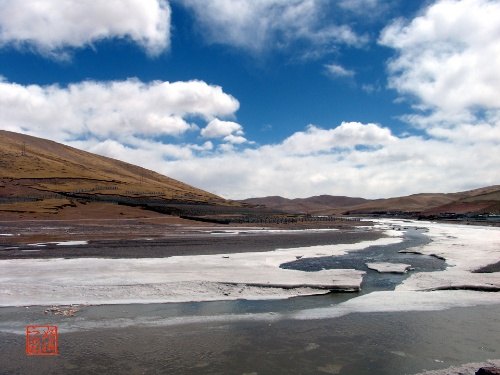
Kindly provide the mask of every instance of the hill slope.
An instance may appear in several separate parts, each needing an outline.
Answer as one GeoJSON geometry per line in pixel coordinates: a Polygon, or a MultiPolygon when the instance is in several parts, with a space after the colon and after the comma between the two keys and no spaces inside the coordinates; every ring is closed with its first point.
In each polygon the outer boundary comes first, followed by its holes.
{"type": "Polygon", "coordinates": [[[314,197],[297,199],[288,199],[278,196],[246,199],[241,202],[262,205],[292,213],[302,213],[330,215],[349,214],[378,214],[392,212],[420,213],[424,216],[430,216],[451,213],[461,214],[468,213],[500,213],[500,185],[496,185],[462,192],[454,193],[425,193],[385,199],[369,200],[365,199],[324,195],[314,197]]]}
{"type": "Polygon", "coordinates": [[[39,198],[51,198],[50,194],[56,194],[56,198],[71,196],[82,196],[100,199],[150,199],[180,203],[241,206],[240,203],[229,201],[210,193],[152,171],[127,163],[83,151],[51,141],[26,135],[0,130],[0,196],[4,204],[9,200],[32,197],[39,198]]]}
{"type": "Polygon", "coordinates": [[[296,213],[321,214],[327,211],[334,211],[340,208],[350,207],[356,205],[362,204],[370,201],[363,198],[354,198],[342,196],[321,195],[307,198],[301,198],[289,199],[278,196],[272,196],[260,198],[251,198],[240,201],[243,202],[258,205],[264,205],[270,208],[274,208],[285,212],[296,213]]]}
{"type": "Polygon", "coordinates": [[[435,207],[425,210],[420,214],[423,216],[431,216],[440,215],[448,213],[455,214],[500,214],[500,185],[496,185],[473,190],[467,192],[459,193],[460,198],[444,205],[435,207]]]}

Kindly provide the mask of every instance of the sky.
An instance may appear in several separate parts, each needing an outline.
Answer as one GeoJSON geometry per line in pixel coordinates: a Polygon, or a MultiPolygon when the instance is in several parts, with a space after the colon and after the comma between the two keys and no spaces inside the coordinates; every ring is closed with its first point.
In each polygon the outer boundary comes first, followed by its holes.
{"type": "Polygon", "coordinates": [[[56,141],[83,150],[133,163],[232,200],[277,195],[293,199],[323,194],[370,198],[383,198],[426,192],[456,192],[500,183],[500,0],[149,0],[0,0],[0,128],[56,141]]]}

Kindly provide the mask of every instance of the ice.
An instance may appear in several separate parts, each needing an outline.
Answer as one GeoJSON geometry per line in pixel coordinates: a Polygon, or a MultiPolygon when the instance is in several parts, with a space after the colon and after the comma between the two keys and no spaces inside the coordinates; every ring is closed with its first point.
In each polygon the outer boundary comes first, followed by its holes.
{"type": "Polygon", "coordinates": [[[88,241],[82,240],[75,240],[71,241],[67,241],[57,242],[52,242],[55,243],[57,245],[74,246],[75,245],[84,245],[88,244],[88,241]]]}
{"type": "Polygon", "coordinates": [[[475,374],[477,370],[483,367],[500,367],[500,359],[489,359],[485,362],[479,362],[469,363],[458,366],[454,366],[444,369],[440,370],[436,370],[426,371],[415,375],[445,375],[464,374],[462,375],[471,374],[475,374]]]}
{"type": "MultiPolygon", "coordinates": [[[[355,270],[324,270],[317,272],[307,272],[278,268],[281,264],[301,258],[341,255],[368,247],[388,245],[402,241],[403,230],[397,230],[398,225],[413,230],[427,227],[427,235],[432,239],[431,243],[408,250],[413,252],[445,258],[448,267],[443,271],[413,273],[393,291],[374,292],[350,299],[346,302],[326,308],[306,310],[286,316],[293,319],[308,319],[332,317],[358,312],[437,310],[461,306],[500,304],[500,294],[492,291],[500,290],[500,272],[486,273],[473,273],[480,268],[500,261],[500,228],[419,222],[407,222],[382,219],[377,221],[375,228],[384,230],[389,237],[360,243],[283,249],[273,251],[148,259],[108,259],[94,258],[72,259],[21,259],[0,261],[0,306],[38,305],[84,303],[104,303],[108,304],[131,303],[206,301],[210,300],[287,298],[294,296],[325,293],[331,290],[356,290],[360,285],[363,272],[355,270]]],[[[388,270],[389,265],[375,264],[379,270],[388,270]]],[[[389,264],[400,269],[407,264],[389,264]]]]}
{"type": "Polygon", "coordinates": [[[204,301],[230,299],[254,299],[285,298],[302,295],[323,294],[332,290],[359,290],[364,272],[352,269],[323,270],[318,272],[307,272],[278,268],[283,263],[296,260],[297,256],[308,257],[344,254],[348,251],[360,250],[372,245],[385,245],[402,241],[399,237],[349,244],[305,247],[264,252],[194,256],[181,256],[166,258],[116,259],[88,258],[64,259],[20,259],[0,261],[0,306],[81,303],[138,303],[204,301]]]}
{"type": "Polygon", "coordinates": [[[371,269],[375,270],[381,273],[406,273],[411,267],[411,265],[407,264],[395,263],[381,262],[378,262],[374,263],[366,263],[366,266],[371,269]]]}
{"type": "Polygon", "coordinates": [[[254,229],[248,229],[235,228],[231,229],[227,229],[223,230],[218,229],[208,230],[204,232],[213,235],[217,235],[221,236],[230,235],[253,234],[288,234],[313,233],[319,233],[339,231],[339,229],[333,228],[306,229],[299,229],[301,230],[293,229],[289,230],[281,229],[268,229],[264,228],[254,229]]]}
{"type": "Polygon", "coordinates": [[[488,273],[476,273],[472,272],[484,266],[498,262],[500,258],[500,228],[496,227],[471,226],[446,224],[426,223],[425,226],[430,230],[427,234],[433,240],[430,244],[408,250],[418,253],[436,256],[445,259],[448,266],[446,270],[439,272],[423,272],[412,275],[397,287],[397,291],[412,290],[464,289],[489,290],[500,290],[500,272],[488,273]]]}
{"type": "Polygon", "coordinates": [[[414,291],[383,291],[375,292],[351,299],[343,303],[329,307],[304,310],[292,315],[290,318],[297,319],[321,319],[337,317],[356,312],[390,312],[413,311],[434,311],[443,310],[455,307],[467,307],[479,305],[496,305],[500,304],[500,299],[497,293],[489,293],[464,290],[454,290],[452,291],[434,291],[430,292],[414,291]]]}
{"type": "Polygon", "coordinates": [[[73,240],[71,241],[49,242],[45,243],[37,243],[27,244],[30,246],[35,246],[42,247],[46,246],[50,244],[61,245],[69,246],[80,245],[84,245],[88,244],[88,241],[77,240],[73,240]]]}

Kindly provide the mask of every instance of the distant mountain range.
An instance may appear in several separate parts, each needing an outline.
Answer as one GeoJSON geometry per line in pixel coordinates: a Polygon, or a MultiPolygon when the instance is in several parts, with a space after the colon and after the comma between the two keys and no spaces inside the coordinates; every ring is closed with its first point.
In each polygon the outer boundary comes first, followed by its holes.
{"type": "Polygon", "coordinates": [[[323,195],[304,198],[289,199],[278,196],[244,199],[242,202],[269,207],[291,213],[304,213],[316,215],[367,214],[392,214],[400,212],[419,214],[425,217],[437,216],[445,214],[500,214],[500,185],[496,185],[462,192],[454,193],[425,193],[393,198],[372,200],[340,196],[323,195]]]}

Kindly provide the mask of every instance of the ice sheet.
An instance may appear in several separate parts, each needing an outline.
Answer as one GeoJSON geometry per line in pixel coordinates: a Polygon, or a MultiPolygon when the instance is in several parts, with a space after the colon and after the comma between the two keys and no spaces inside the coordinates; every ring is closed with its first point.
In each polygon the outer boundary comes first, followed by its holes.
{"type": "Polygon", "coordinates": [[[406,273],[411,266],[412,265],[399,263],[380,262],[376,262],[374,263],[366,263],[366,266],[371,269],[375,270],[381,273],[406,273]]]}
{"type": "Polygon", "coordinates": [[[350,244],[306,247],[290,249],[279,249],[275,251],[197,256],[181,256],[166,258],[116,259],[87,258],[71,259],[20,259],[0,261],[0,306],[47,304],[90,303],[135,303],[201,301],[229,299],[252,299],[283,298],[311,294],[322,294],[331,290],[355,290],[360,287],[363,271],[348,269],[325,270],[317,272],[306,272],[279,268],[280,264],[302,257],[312,257],[344,254],[348,251],[359,250],[371,245],[385,245],[401,241],[400,236],[350,244]]]}
{"type": "Polygon", "coordinates": [[[499,295],[494,293],[459,290],[451,291],[434,291],[430,292],[414,291],[385,291],[373,292],[330,307],[304,310],[292,316],[295,319],[321,319],[341,316],[356,312],[387,312],[410,311],[433,311],[442,310],[454,307],[466,307],[480,305],[500,305],[500,300],[499,295]]]}
{"type": "Polygon", "coordinates": [[[480,290],[497,290],[500,285],[499,273],[473,273],[472,270],[500,261],[500,228],[442,224],[423,222],[403,222],[395,220],[379,220],[376,227],[383,229],[392,237],[352,244],[306,247],[265,252],[145,259],[25,259],[0,261],[0,306],[38,305],[81,303],[134,303],[204,301],[210,300],[287,298],[292,296],[323,293],[331,289],[346,289],[358,287],[363,272],[354,270],[325,270],[317,272],[308,272],[280,269],[280,264],[301,258],[337,255],[375,245],[386,245],[401,241],[402,231],[394,229],[397,224],[411,229],[426,227],[433,242],[410,251],[445,258],[449,267],[443,271],[413,274],[393,291],[375,292],[351,299],[344,303],[323,309],[305,310],[291,317],[298,319],[330,317],[356,312],[408,311],[413,310],[436,310],[459,306],[500,304],[500,293],[480,290]]]}
{"type": "MultiPolygon", "coordinates": [[[[473,226],[431,223],[424,223],[429,230],[428,234],[432,240],[430,244],[408,250],[418,253],[436,256],[445,259],[448,266],[446,270],[439,272],[423,272],[412,275],[397,287],[397,291],[412,290],[464,289],[491,290],[500,290],[500,272],[488,273],[473,273],[473,271],[490,264],[500,261],[500,228],[496,227],[473,226]]],[[[417,225],[423,225],[419,221],[417,225]]]]}
{"type": "Polygon", "coordinates": [[[80,245],[84,245],[88,244],[88,241],[82,240],[71,240],[73,241],[69,241],[51,242],[37,243],[27,244],[30,246],[37,246],[42,247],[46,246],[50,244],[61,245],[69,246],[80,245]]]}

